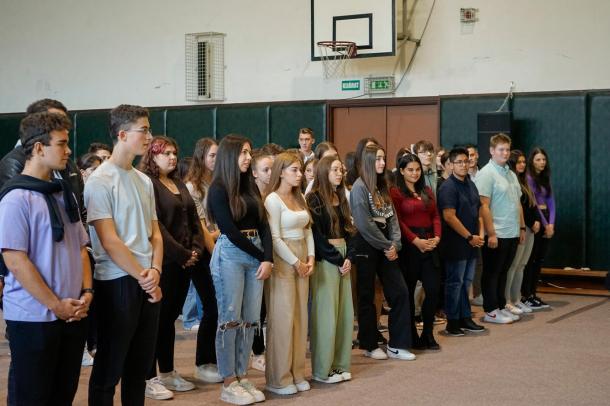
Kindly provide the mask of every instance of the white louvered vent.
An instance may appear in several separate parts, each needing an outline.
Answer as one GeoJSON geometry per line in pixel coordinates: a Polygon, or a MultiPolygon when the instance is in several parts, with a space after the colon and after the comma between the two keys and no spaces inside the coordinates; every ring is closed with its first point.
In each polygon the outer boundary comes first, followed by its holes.
{"type": "Polygon", "coordinates": [[[224,100],[224,40],[225,34],[213,32],[207,33],[194,33],[185,35],[186,97],[187,101],[207,101],[209,100],[220,101],[224,100]]]}

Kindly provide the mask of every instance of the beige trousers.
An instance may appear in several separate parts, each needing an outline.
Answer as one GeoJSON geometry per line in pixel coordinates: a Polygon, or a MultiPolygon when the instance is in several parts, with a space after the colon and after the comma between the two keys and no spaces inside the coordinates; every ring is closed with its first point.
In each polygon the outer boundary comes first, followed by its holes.
{"type": "MultiPolygon", "coordinates": [[[[300,277],[291,265],[282,260],[279,256],[274,255],[274,269],[270,278],[266,281],[264,290],[267,309],[267,337],[266,360],[266,382],[268,386],[279,388],[305,380],[305,371],[308,316],[307,305],[308,299],[309,277],[300,277]]],[[[286,243],[293,253],[303,262],[307,262],[307,248],[305,239],[294,240],[284,239],[286,243]]]]}

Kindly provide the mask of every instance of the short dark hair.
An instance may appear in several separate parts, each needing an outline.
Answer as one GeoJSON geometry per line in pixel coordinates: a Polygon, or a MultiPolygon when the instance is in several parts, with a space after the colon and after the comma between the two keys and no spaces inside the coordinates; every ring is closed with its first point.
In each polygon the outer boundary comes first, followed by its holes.
{"type": "Polygon", "coordinates": [[[104,143],[96,142],[92,142],[94,143],[91,143],[88,149],[88,153],[93,153],[93,154],[100,150],[105,150],[111,153],[112,153],[113,149],[113,148],[108,145],[104,143]]]}
{"type": "Polygon", "coordinates": [[[113,140],[117,140],[119,131],[127,129],[127,126],[134,123],[141,118],[149,118],[149,114],[148,109],[140,106],[123,104],[118,106],[110,111],[110,135],[113,140]]]}
{"type": "Polygon", "coordinates": [[[478,147],[474,144],[466,144],[461,147],[467,150],[471,148],[476,150],[478,153],[478,147]]]}
{"type": "Polygon", "coordinates": [[[35,144],[39,142],[46,146],[50,145],[51,137],[51,132],[56,131],[71,130],[72,124],[70,120],[67,116],[57,113],[51,113],[44,111],[27,115],[21,121],[19,130],[21,143],[27,160],[30,158],[35,144]]]}
{"type": "Polygon", "coordinates": [[[96,163],[99,165],[102,163],[102,159],[93,153],[87,153],[79,157],[77,161],[77,165],[80,170],[85,170],[91,167],[96,163]]]}
{"type": "Polygon", "coordinates": [[[307,127],[306,127],[299,129],[299,134],[308,134],[312,136],[313,139],[314,137],[314,133],[312,129],[307,127]]]}
{"type": "Polygon", "coordinates": [[[468,157],[468,153],[467,148],[457,147],[452,149],[449,153],[449,161],[453,163],[457,157],[457,156],[462,155],[466,155],[464,156],[468,157]]]}
{"type": "Polygon", "coordinates": [[[46,112],[52,108],[57,109],[63,111],[67,116],[68,112],[66,107],[60,102],[56,100],[52,99],[45,98],[34,102],[29,105],[26,110],[26,116],[35,113],[46,112]]]}

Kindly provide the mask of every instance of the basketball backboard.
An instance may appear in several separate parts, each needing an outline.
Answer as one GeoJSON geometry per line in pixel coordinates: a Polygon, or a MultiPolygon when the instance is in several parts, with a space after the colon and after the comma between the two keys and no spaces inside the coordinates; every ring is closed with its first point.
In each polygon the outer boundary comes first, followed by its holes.
{"type": "Polygon", "coordinates": [[[311,59],[317,61],[321,59],[321,53],[317,46],[319,41],[351,41],[357,43],[357,58],[395,55],[396,49],[396,1],[402,2],[402,0],[311,0],[311,59]]]}

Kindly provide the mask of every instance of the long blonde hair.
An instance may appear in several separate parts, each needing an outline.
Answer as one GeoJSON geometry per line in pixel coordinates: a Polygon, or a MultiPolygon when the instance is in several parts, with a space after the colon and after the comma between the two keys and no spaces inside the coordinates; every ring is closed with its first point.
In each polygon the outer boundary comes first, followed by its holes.
{"type": "MultiPolygon", "coordinates": [[[[298,153],[284,152],[279,154],[275,157],[271,172],[270,181],[265,192],[265,197],[279,188],[281,183],[281,175],[283,170],[295,163],[299,164],[302,171],[303,167],[303,162],[298,153]]],[[[299,185],[291,188],[291,193],[293,197],[303,209],[307,209],[307,205],[299,185]]]]}

